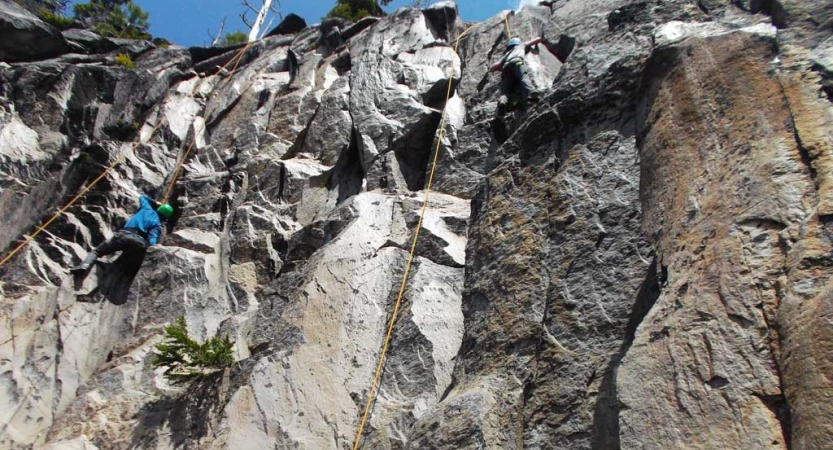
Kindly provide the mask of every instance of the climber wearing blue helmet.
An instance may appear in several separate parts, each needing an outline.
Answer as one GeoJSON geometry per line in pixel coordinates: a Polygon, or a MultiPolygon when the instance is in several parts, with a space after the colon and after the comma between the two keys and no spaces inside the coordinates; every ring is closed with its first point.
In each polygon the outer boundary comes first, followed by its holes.
{"type": "Polygon", "coordinates": [[[159,205],[150,197],[144,195],[140,196],[140,208],[119,232],[90,252],[81,264],[71,269],[72,274],[83,275],[87,272],[99,257],[111,254],[118,251],[133,252],[144,252],[148,246],[155,245],[162,231],[162,222],[172,216],[174,211],[172,206],[166,203],[159,205]]]}
{"type": "Polygon", "coordinates": [[[539,37],[524,43],[517,37],[513,37],[507,41],[506,49],[501,59],[490,67],[489,71],[501,71],[502,76],[501,83],[501,88],[503,95],[500,103],[517,102],[522,106],[526,105],[527,100],[537,100],[537,93],[529,78],[525,66],[525,55],[535,46],[544,41],[539,37]]]}

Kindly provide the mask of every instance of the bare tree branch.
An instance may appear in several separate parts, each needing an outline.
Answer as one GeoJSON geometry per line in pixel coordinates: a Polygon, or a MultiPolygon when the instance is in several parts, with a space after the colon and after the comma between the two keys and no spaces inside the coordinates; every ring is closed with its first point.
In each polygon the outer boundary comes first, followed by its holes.
{"type": "Polygon", "coordinates": [[[265,35],[271,28],[271,26],[273,22],[273,18],[270,18],[268,24],[267,22],[266,26],[262,26],[261,29],[260,35],[257,39],[262,39],[265,35]]]}
{"type": "Polygon", "coordinates": [[[242,4],[253,12],[258,13],[260,12],[260,9],[255,7],[250,3],[249,4],[248,0],[242,0],[242,4]]]}
{"type": "Polygon", "coordinates": [[[250,29],[253,27],[253,23],[249,22],[249,21],[246,16],[246,13],[244,12],[239,15],[244,24],[250,29]]]}
{"type": "Polygon", "coordinates": [[[212,41],[211,42],[210,46],[214,47],[219,44],[220,40],[222,39],[223,33],[226,23],[226,17],[223,17],[219,28],[216,35],[212,35],[209,30],[207,32],[212,41]]]}
{"type": "MultiPolygon", "coordinates": [[[[274,0],[262,0],[262,5],[258,12],[257,16],[254,22],[250,27],[251,29],[249,35],[249,43],[259,38],[259,33],[262,26],[267,16],[272,9],[272,4],[274,0]]],[[[251,8],[251,4],[248,4],[248,0],[242,0],[246,6],[251,8]]]]}
{"type": "MultiPolygon", "coordinates": [[[[273,13],[277,14],[279,19],[283,18],[279,11],[275,5],[280,6],[280,0],[257,0],[261,3],[261,7],[257,7],[248,0],[241,0],[242,4],[246,9],[239,15],[244,24],[250,29],[249,38],[249,42],[261,38],[265,33],[260,32],[269,13],[273,13]],[[250,11],[257,13],[253,22],[247,16],[250,11]]],[[[271,18],[267,24],[267,31],[273,21],[271,18]]]]}

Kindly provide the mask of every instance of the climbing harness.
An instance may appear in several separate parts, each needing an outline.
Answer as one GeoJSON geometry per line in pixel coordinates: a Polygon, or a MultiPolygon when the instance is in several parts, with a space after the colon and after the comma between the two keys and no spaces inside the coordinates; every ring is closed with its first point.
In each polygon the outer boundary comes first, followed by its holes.
{"type": "MultiPolygon", "coordinates": [[[[128,152],[126,152],[110,165],[103,172],[87,185],[64,206],[61,208],[31,234],[26,236],[24,240],[5,256],[0,262],[0,267],[2,267],[15,255],[32,241],[53,222],[71,207],[117,166],[123,162],[143,141],[141,135],[128,152]]],[[[169,186],[161,203],[166,203],[179,174],[181,167],[194,145],[196,139],[196,135],[194,140],[191,144],[178,164],[169,186]]],[[[244,54],[253,42],[249,42],[230,60],[226,64],[222,66],[219,72],[222,72],[230,63],[235,62],[234,67],[229,75],[229,80],[236,70],[244,54]]],[[[148,142],[155,134],[162,124],[161,120],[152,130],[147,139],[148,142]]],[[[202,126],[204,131],[205,125],[202,126]]]]}
{"type": "MultiPolygon", "coordinates": [[[[447,108],[444,107],[440,124],[439,133],[431,167],[429,178],[426,186],[422,209],[416,228],[408,258],[398,294],[388,326],[386,335],[372,382],[362,417],[354,441],[353,450],[359,450],[361,439],[376,391],[386,355],[391,339],[412,263],[415,253],[416,246],[426,211],[440,148],[445,126],[447,108]]],[[[446,96],[446,106],[450,100],[453,81],[453,65],[452,63],[446,96]]],[[[454,49],[455,55],[458,50],[460,39],[475,25],[471,25],[457,37],[454,49]]]]}

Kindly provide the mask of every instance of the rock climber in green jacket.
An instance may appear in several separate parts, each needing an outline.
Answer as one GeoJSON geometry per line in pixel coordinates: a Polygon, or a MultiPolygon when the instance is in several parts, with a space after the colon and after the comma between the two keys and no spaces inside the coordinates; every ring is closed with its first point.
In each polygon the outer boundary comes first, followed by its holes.
{"type": "Polygon", "coordinates": [[[524,43],[518,37],[512,37],[507,43],[506,49],[503,55],[489,70],[493,72],[500,71],[502,75],[501,84],[502,95],[499,104],[500,109],[516,104],[521,107],[525,107],[528,100],[537,102],[538,94],[529,77],[526,67],[525,57],[533,47],[544,41],[541,36],[524,43]]]}
{"type": "Polygon", "coordinates": [[[157,207],[155,201],[143,194],[140,198],[140,208],[119,232],[90,252],[81,264],[71,269],[72,274],[83,275],[89,270],[99,257],[122,251],[138,252],[143,251],[148,247],[156,244],[162,230],[162,222],[172,216],[173,212],[172,206],[168,204],[162,204],[157,207]]]}

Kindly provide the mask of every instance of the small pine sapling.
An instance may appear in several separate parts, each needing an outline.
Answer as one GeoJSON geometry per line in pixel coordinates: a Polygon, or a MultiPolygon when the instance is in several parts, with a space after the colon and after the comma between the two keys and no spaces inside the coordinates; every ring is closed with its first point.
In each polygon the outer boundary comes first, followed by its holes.
{"type": "Polygon", "coordinates": [[[219,372],[231,365],[234,361],[232,350],[234,343],[227,334],[222,338],[213,337],[201,344],[196,341],[189,336],[184,317],[179,317],[174,324],[165,327],[165,341],[155,346],[156,352],[151,361],[153,367],[162,367],[166,368],[164,376],[176,385],[206,378],[219,372]]]}

